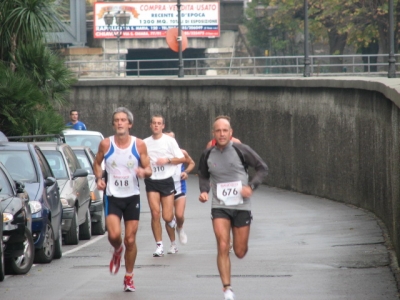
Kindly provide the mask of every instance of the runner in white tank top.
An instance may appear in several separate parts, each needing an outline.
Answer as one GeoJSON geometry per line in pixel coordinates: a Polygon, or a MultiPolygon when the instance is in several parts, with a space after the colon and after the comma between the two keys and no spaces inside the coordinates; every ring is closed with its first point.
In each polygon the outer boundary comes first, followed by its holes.
{"type": "Polygon", "coordinates": [[[112,122],[115,135],[107,138],[101,141],[94,163],[94,173],[96,177],[97,186],[99,190],[106,190],[105,201],[106,223],[108,231],[108,239],[114,250],[109,267],[111,274],[116,274],[119,270],[124,248],[123,241],[126,249],[125,258],[125,264],[124,291],[135,291],[133,276],[134,266],[137,254],[136,235],[138,228],[140,213],[140,193],[139,189],[138,178],[148,178],[152,174],[146,145],[142,140],[130,135],[129,132],[133,125],[133,114],[127,109],[123,107],[119,107],[114,112],[112,118],[112,122]],[[101,165],[104,159],[105,161],[107,176],[107,184],[103,177],[103,171],[101,165]],[[125,236],[124,240],[122,237],[121,221],[124,218],[125,236]]]}
{"type": "Polygon", "coordinates": [[[106,190],[106,194],[110,196],[121,197],[127,197],[133,195],[139,195],[140,193],[138,180],[135,169],[140,165],[140,157],[137,150],[136,143],[136,137],[132,136],[130,145],[126,149],[121,149],[114,143],[114,136],[110,136],[110,147],[108,151],[104,156],[105,160],[106,171],[108,175],[108,182],[106,190]]]}

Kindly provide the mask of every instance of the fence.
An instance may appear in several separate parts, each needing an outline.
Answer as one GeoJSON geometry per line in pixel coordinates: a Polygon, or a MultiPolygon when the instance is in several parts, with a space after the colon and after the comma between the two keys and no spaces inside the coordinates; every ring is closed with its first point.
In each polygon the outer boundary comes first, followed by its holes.
{"type": "MultiPolygon", "coordinates": [[[[221,75],[250,76],[302,76],[304,71],[304,56],[272,56],[268,57],[257,57],[205,58],[183,59],[184,65],[184,74],[188,76],[221,75]]],[[[178,74],[178,59],[147,59],[145,60],[113,60],[69,61],[65,64],[79,77],[119,77],[134,76],[138,77],[145,76],[169,75],[173,76],[178,74]]],[[[311,62],[310,66],[311,76],[333,76],[337,75],[344,76],[348,75],[355,76],[386,76],[388,72],[388,54],[375,54],[373,55],[313,55],[309,57],[311,62]]],[[[396,54],[395,58],[399,57],[400,54],[396,54]]],[[[399,65],[396,61],[396,69],[399,65]]]]}

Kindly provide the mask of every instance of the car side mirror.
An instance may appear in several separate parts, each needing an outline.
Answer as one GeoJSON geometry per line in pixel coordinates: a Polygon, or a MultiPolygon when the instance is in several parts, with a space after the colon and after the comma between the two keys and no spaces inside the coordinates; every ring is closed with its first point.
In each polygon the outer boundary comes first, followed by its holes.
{"type": "Polygon", "coordinates": [[[52,177],[48,177],[45,179],[45,183],[46,187],[48,187],[54,185],[56,182],[56,178],[52,177]]]}
{"type": "Polygon", "coordinates": [[[22,193],[26,192],[24,190],[25,186],[23,182],[19,181],[15,181],[16,187],[17,194],[18,193],[22,193]]]}
{"type": "Polygon", "coordinates": [[[88,175],[88,171],[84,169],[77,169],[73,174],[73,179],[80,177],[87,177],[88,175]]]}

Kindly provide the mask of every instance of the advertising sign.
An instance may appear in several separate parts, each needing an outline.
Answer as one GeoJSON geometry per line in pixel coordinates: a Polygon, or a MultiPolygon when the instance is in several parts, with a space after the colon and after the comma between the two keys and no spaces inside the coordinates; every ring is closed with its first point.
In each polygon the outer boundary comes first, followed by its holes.
{"type": "MultiPolygon", "coordinates": [[[[167,30],[178,26],[178,14],[176,2],[142,2],[96,2],[94,6],[94,38],[114,38],[119,34],[121,34],[120,38],[165,38],[167,30]],[[117,16],[121,16],[121,12],[126,18],[126,26],[119,26],[117,22],[117,16]]],[[[181,2],[181,27],[187,37],[220,37],[220,9],[219,2],[181,2]]],[[[121,25],[121,18],[118,19],[121,25]]]]}

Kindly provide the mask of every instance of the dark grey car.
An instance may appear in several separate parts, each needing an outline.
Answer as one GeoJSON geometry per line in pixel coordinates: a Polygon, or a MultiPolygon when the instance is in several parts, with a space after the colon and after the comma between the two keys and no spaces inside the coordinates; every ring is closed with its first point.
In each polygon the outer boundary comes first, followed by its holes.
{"type": "Polygon", "coordinates": [[[39,146],[46,158],[51,168],[60,188],[60,197],[63,209],[62,228],[62,232],[65,244],[78,244],[79,239],[91,239],[90,192],[87,176],[88,172],[81,168],[77,158],[69,145],[61,143],[51,142],[37,142],[36,144],[39,146]]]}

